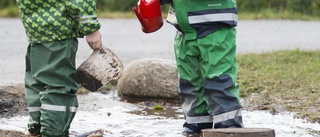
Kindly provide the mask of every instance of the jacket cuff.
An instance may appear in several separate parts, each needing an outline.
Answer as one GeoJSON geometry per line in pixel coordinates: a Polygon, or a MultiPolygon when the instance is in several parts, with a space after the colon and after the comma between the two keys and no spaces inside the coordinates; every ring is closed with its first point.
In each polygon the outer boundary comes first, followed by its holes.
{"type": "Polygon", "coordinates": [[[95,17],[91,17],[87,16],[88,17],[81,17],[80,22],[79,32],[78,32],[80,37],[82,37],[86,35],[96,31],[100,29],[101,26],[96,17],[95,15],[95,17]]]}

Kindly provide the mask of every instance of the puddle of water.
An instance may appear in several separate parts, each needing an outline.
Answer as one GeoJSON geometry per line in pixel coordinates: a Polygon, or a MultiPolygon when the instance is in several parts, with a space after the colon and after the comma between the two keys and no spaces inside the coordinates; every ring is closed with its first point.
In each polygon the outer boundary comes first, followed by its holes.
{"type": "Polygon", "coordinates": [[[130,112],[128,112],[128,113],[144,116],[148,116],[152,115],[165,117],[168,118],[179,119],[183,118],[183,115],[180,109],[176,108],[165,108],[162,110],[156,110],[146,107],[145,109],[141,110],[134,110],[130,112]]]}
{"type": "Polygon", "coordinates": [[[181,104],[179,104],[179,101],[175,100],[168,100],[156,99],[158,100],[152,99],[147,99],[133,98],[125,97],[121,100],[123,101],[139,105],[140,107],[140,109],[131,111],[127,113],[145,116],[155,115],[156,116],[160,116],[168,118],[172,118],[176,119],[183,118],[182,108],[181,110],[180,108],[181,104]]]}
{"type": "MultiPolygon", "coordinates": [[[[112,93],[108,94],[94,93],[89,93],[91,94],[78,96],[80,104],[79,110],[70,128],[71,134],[75,136],[80,133],[83,133],[99,129],[106,129],[105,137],[150,137],[148,136],[157,137],[181,137],[182,125],[184,123],[183,116],[181,112],[181,108],[172,104],[165,104],[164,111],[154,111],[152,106],[157,103],[153,102],[135,103],[131,103],[120,101],[116,95],[112,93]]],[[[294,118],[294,113],[285,112],[273,115],[265,111],[243,111],[243,117],[244,123],[247,128],[270,128],[275,129],[276,135],[278,137],[320,137],[319,130],[320,132],[320,125],[316,123],[308,123],[306,120],[294,118]]],[[[0,118],[0,129],[24,131],[26,130],[26,124],[28,120],[28,116],[19,116],[8,119],[0,118]]]]}

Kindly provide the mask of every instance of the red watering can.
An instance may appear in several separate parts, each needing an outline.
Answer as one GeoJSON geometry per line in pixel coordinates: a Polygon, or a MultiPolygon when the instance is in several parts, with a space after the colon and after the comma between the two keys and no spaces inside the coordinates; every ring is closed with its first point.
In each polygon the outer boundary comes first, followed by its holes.
{"type": "Polygon", "coordinates": [[[163,25],[163,21],[160,7],[161,7],[159,0],[139,0],[138,5],[138,9],[137,7],[133,7],[132,9],[135,13],[141,24],[143,32],[148,33],[154,32],[160,29],[163,25]]]}

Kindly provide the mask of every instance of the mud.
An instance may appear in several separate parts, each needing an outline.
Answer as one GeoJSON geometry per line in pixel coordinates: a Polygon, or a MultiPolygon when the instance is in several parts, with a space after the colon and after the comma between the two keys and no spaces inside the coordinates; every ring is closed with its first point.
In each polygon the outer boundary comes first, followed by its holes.
{"type": "Polygon", "coordinates": [[[8,130],[1,130],[0,128],[0,136],[3,137],[25,137],[28,136],[23,133],[23,132],[8,130]]]}
{"type": "MultiPolygon", "coordinates": [[[[114,86],[110,90],[106,91],[82,93],[82,92],[78,93],[79,107],[77,115],[70,129],[70,137],[77,137],[83,133],[93,131],[102,128],[106,130],[106,137],[131,136],[137,136],[172,137],[182,137],[180,134],[183,121],[183,116],[179,101],[158,99],[158,100],[135,98],[122,98],[118,96],[117,91],[114,86]]],[[[257,106],[247,105],[246,99],[243,99],[244,107],[243,117],[246,127],[251,128],[259,127],[260,128],[275,128],[277,136],[282,137],[289,135],[292,137],[317,137],[320,133],[320,124],[309,123],[304,120],[298,119],[293,119],[294,114],[286,112],[282,112],[277,114],[272,114],[268,111],[255,111],[261,109],[261,106],[257,106]]],[[[24,99],[24,90],[22,85],[15,86],[3,87],[1,89],[2,99],[6,99],[7,102],[19,102],[13,105],[0,105],[3,109],[8,110],[0,115],[0,121],[5,122],[0,124],[0,137],[25,137],[27,119],[26,110],[21,108],[25,108],[24,99]]]]}
{"type": "MultiPolygon", "coordinates": [[[[182,112],[176,112],[180,105],[178,100],[166,100],[158,99],[150,100],[152,99],[133,98],[129,97],[121,98],[118,97],[119,100],[123,102],[128,102],[134,104],[138,104],[144,106],[144,109],[139,110],[129,111],[128,113],[145,116],[153,115],[157,116],[161,116],[169,118],[173,118],[173,119],[181,117],[182,112]],[[157,105],[161,107],[158,111],[153,107],[157,105]]],[[[11,118],[17,116],[24,116],[28,114],[26,107],[24,89],[23,85],[19,84],[12,86],[4,86],[0,87],[0,118],[11,118]]],[[[24,132],[12,130],[4,130],[0,129],[0,137],[23,137],[27,136],[27,132],[24,132]]],[[[77,137],[82,135],[81,133],[71,132],[70,134],[77,137]]],[[[100,93],[105,94],[110,94],[110,91],[99,91],[100,93]]],[[[86,95],[81,92],[77,94],[84,96],[86,95]]],[[[107,114],[111,116],[111,113],[107,114]]],[[[82,90],[84,89],[79,89],[82,90]]]]}
{"type": "Polygon", "coordinates": [[[24,97],[24,90],[22,86],[23,85],[18,85],[14,86],[0,87],[0,117],[12,117],[14,116],[27,114],[26,111],[26,105],[24,97]]]}
{"type": "MultiPolygon", "coordinates": [[[[15,86],[10,86],[0,87],[0,118],[8,118],[21,115],[26,115],[27,113],[24,93],[24,89],[22,85],[13,85],[15,86]]],[[[11,130],[4,130],[0,129],[0,137],[22,137],[27,136],[22,132],[11,130]]]]}

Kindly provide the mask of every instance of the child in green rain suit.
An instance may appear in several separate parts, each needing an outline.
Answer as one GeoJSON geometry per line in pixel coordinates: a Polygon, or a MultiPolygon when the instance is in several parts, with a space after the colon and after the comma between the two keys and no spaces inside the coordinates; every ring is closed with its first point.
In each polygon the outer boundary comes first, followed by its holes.
{"type": "Polygon", "coordinates": [[[96,7],[96,0],[16,0],[20,11],[20,17],[25,29],[29,43],[26,56],[25,85],[26,95],[26,100],[30,118],[28,125],[29,134],[33,136],[62,137],[68,137],[70,125],[77,111],[78,103],[76,95],[79,85],[76,79],[76,70],[75,59],[78,46],[78,42],[77,37],[85,37],[90,47],[95,50],[99,49],[101,46],[100,24],[97,20],[96,7]]]}
{"type": "Polygon", "coordinates": [[[241,108],[239,97],[239,86],[236,82],[237,76],[238,66],[236,58],[236,34],[237,16],[236,0],[160,0],[160,4],[172,4],[166,21],[178,28],[174,44],[176,60],[179,76],[179,90],[182,103],[182,108],[185,116],[184,131],[185,135],[200,133],[202,129],[211,128],[243,128],[241,108]]]}

